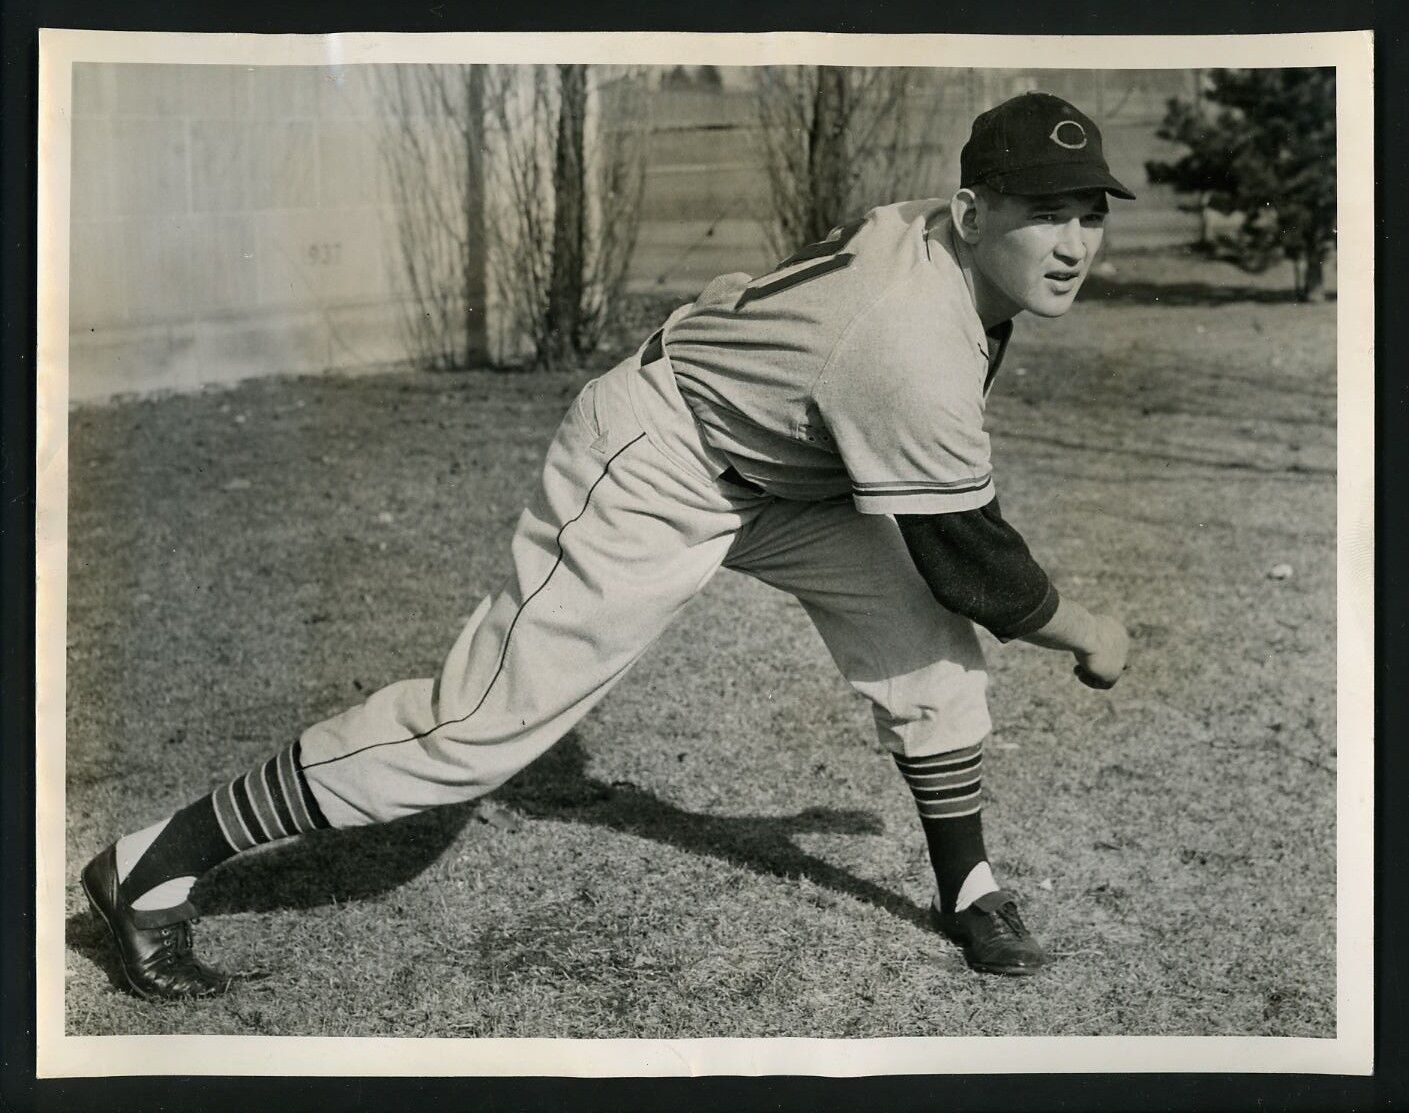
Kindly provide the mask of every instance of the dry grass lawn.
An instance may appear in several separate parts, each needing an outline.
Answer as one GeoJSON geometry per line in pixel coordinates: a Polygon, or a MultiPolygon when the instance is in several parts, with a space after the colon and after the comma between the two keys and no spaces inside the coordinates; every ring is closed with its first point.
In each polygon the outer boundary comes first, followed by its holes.
{"type": "Polygon", "coordinates": [[[986,776],[989,840],[1000,874],[1025,895],[1029,922],[1059,959],[1042,978],[980,978],[923,921],[932,883],[910,797],[798,605],[742,577],[723,573],[600,710],[484,807],[456,807],[377,829],[325,833],[228,863],[197,887],[202,953],[224,967],[268,972],[223,1000],[162,1007],[116,990],[112,964],[75,883],[78,866],[116,835],[149,822],[283,746],[302,727],[398,677],[431,674],[473,602],[503,575],[505,545],[547,439],[583,377],[484,373],[268,379],[225,390],[82,407],[72,414],[68,656],[68,928],[66,1014],[68,1032],[589,1037],[1199,1034],[1333,1035],[1335,979],[1335,428],[1334,305],[1294,306],[1235,272],[1190,259],[1129,257],[1062,322],[1022,321],[989,411],[1004,507],[1066,594],[1125,615],[1136,640],[1133,672],[1109,695],[1081,688],[1057,654],[989,642],[995,724],[986,776]]]}

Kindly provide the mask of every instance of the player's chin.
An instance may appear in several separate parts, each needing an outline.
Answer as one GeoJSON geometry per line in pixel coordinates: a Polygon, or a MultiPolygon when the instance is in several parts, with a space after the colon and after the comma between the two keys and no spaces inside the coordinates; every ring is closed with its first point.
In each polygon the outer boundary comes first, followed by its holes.
{"type": "Polygon", "coordinates": [[[1046,318],[1057,318],[1063,316],[1072,308],[1080,285],[1079,281],[1061,284],[1044,283],[1045,288],[1033,291],[1025,301],[1024,308],[1033,315],[1046,318]]]}

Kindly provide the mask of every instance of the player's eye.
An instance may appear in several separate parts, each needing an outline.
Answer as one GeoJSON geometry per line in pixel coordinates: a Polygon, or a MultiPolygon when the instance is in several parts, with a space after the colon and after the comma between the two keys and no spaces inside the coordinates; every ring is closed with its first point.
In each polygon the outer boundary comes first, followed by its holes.
{"type": "Polygon", "coordinates": [[[1088,227],[1101,227],[1105,224],[1107,213],[1093,212],[1086,214],[1083,218],[1083,224],[1088,227]]]}

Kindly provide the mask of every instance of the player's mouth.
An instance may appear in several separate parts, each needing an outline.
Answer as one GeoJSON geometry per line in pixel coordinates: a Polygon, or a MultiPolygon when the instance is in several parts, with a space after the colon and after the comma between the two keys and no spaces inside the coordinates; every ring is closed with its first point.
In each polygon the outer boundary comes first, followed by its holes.
{"type": "Polygon", "coordinates": [[[1053,286],[1054,290],[1061,295],[1070,292],[1081,277],[1081,272],[1077,269],[1068,269],[1064,268],[1046,272],[1044,276],[1053,286]]]}

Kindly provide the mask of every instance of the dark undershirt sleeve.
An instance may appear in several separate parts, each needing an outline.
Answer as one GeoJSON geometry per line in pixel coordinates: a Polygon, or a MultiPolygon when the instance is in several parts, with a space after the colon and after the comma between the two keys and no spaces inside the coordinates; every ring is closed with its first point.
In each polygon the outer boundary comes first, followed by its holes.
{"type": "Polygon", "coordinates": [[[1045,626],[1055,614],[1059,599],[1057,591],[1030,552],[1020,534],[1002,518],[996,498],[978,509],[931,515],[899,515],[895,516],[914,562],[940,604],[986,628],[1003,642],[1023,637],[1045,626]]]}

